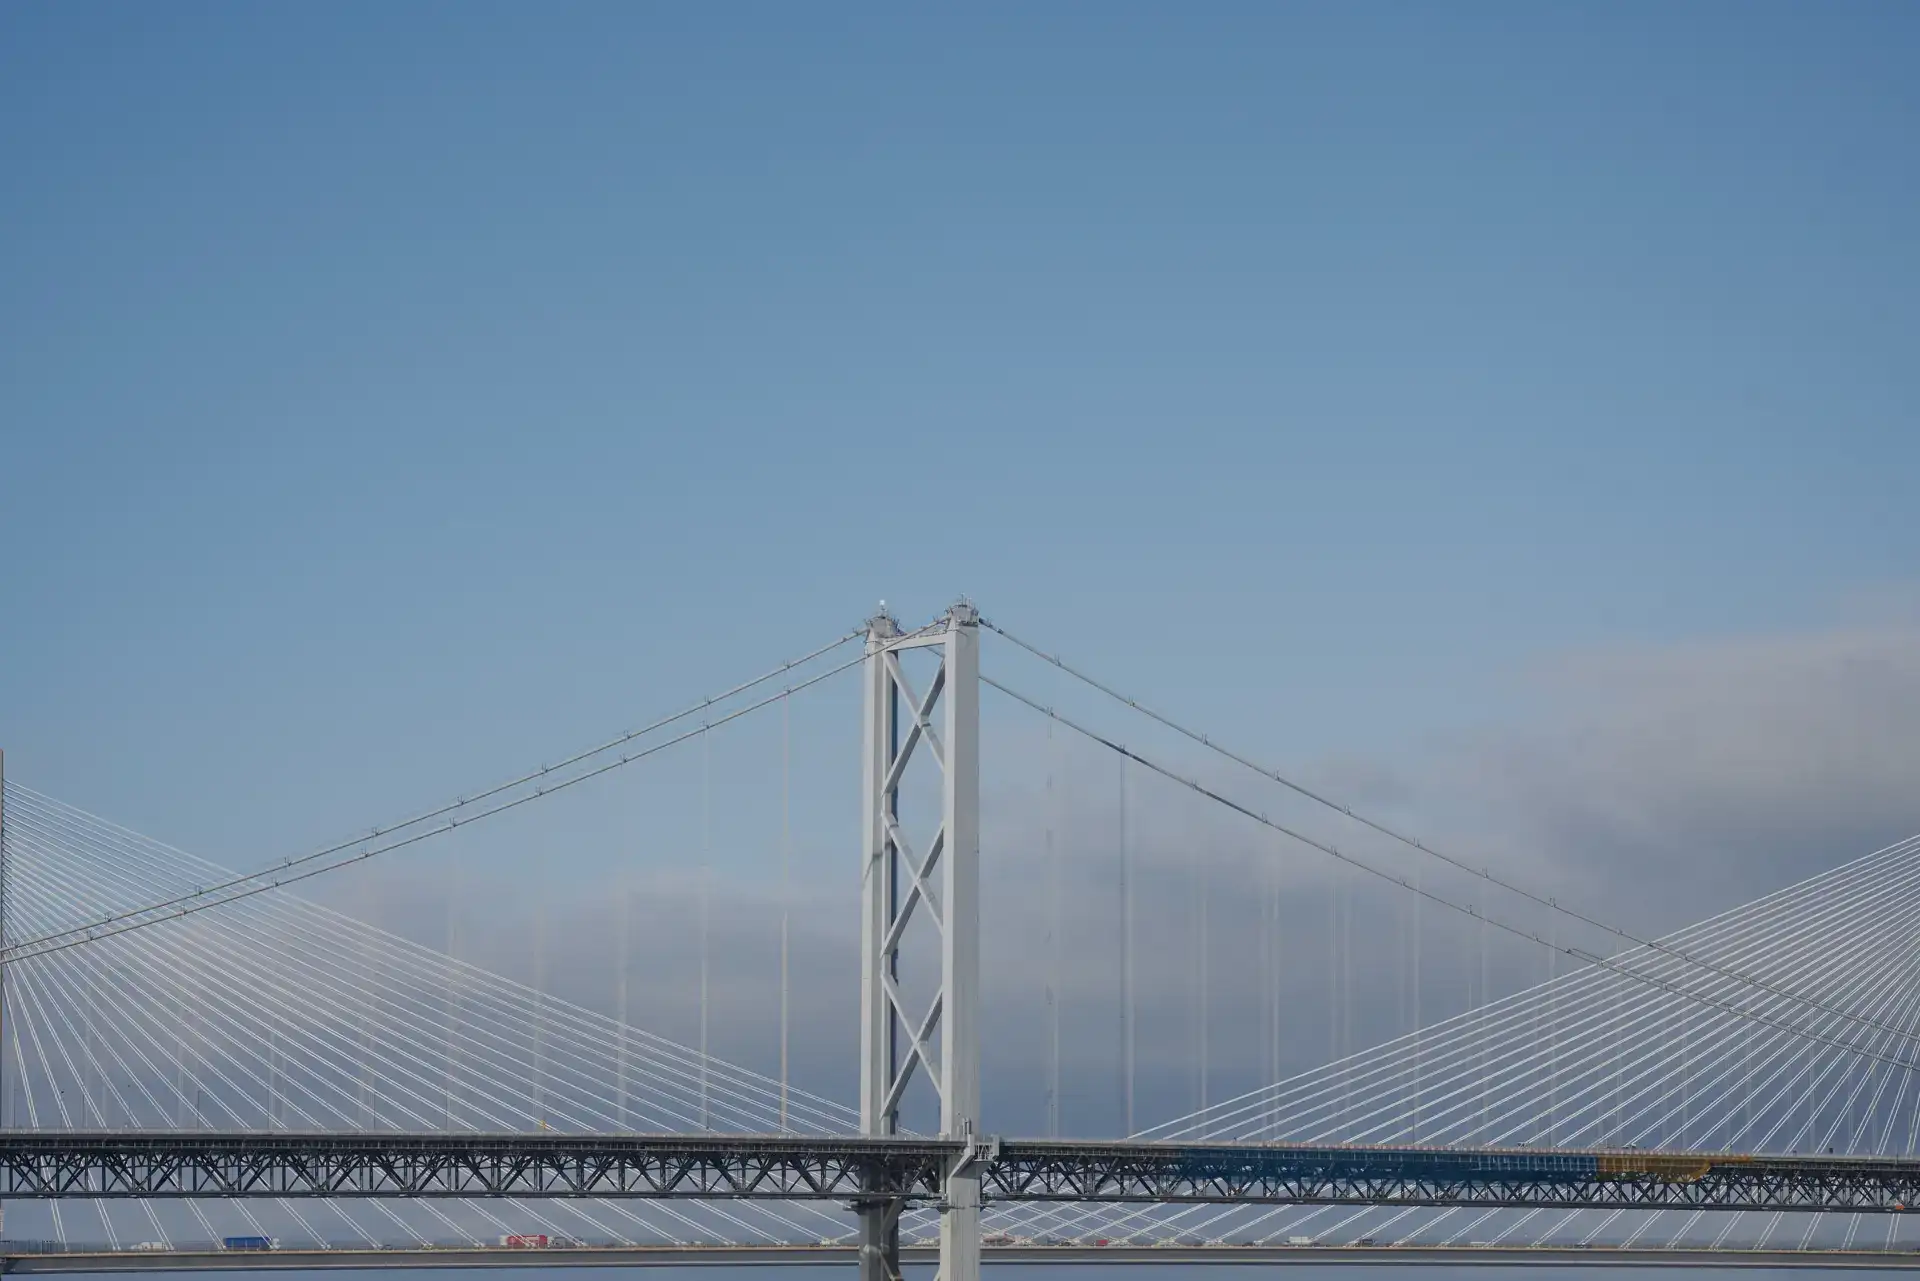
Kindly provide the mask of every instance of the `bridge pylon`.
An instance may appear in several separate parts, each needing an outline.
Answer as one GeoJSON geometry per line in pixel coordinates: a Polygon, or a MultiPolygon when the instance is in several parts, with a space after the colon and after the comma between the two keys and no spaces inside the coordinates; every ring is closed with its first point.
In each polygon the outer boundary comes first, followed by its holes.
{"type": "MultiPolygon", "coordinates": [[[[969,1142],[947,1172],[940,1209],[940,1281],[978,1281],[980,1273],[980,1166],[974,1142],[980,1104],[979,1009],[979,614],[963,600],[931,627],[905,635],[885,608],[869,622],[864,670],[861,1027],[861,1132],[877,1136],[898,1134],[902,1096],[917,1070],[925,1073],[939,1099],[941,1135],[969,1142]],[[931,760],[941,779],[939,822],[925,849],[917,849],[900,824],[900,789],[904,769],[917,753],[931,760]],[[899,983],[900,944],[909,929],[938,932],[939,983],[926,1010],[908,1008],[899,983]],[[940,662],[925,690],[916,690],[900,660],[911,649],[935,650],[940,662]]],[[[877,1195],[859,1204],[862,1281],[898,1281],[900,1201],[877,1195]]]]}

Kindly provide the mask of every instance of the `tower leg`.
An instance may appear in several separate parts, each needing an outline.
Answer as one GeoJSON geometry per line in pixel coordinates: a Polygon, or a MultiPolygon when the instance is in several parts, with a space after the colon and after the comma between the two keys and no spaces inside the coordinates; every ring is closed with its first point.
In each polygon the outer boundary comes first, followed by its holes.
{"type": "Polygon", "coordinates": [[[859,1281],[901,1281],[899,1226],[900,1204],[896,1199],[877,1199],[856,1203],[860,1236],[859,1281]]]}
{"type": "Polygon", "coordinates": [[[950,1173],[946,1181],[945,1206],[941,1214],[939,1245],[939,1281],[979,1281],[981,1264],[981,1181],[976,1170],[969,1173],[950,1173]]]}
{"type": "MultiPolygon", "coordinates": [[[[864,669],[863,760],[863,807],[861,1027],[861,1132],[870,1136],[897,1133],[899,1108],[889,1099],[897,1067],[897,1029],[885,986],[896,974],[896,951],[885,944],[897,906],[898,867],[889,831],[896,817],[896,788],[887,783],[898,748],[898,694],[885,663],[886,646],[900,632],[894,620],[884,612],[869,621],[864,669]]],[[[896,1281],[899,1276],[898,1202],[879,1197],[856,1202],[860,1248],[860,1281],[896,1281]]]]}
{"type": "Polygon", "coordinates": [[[941,1056],[943,1137],[967,1139],[970,1149],[948,1173],[940,1231],[940,1281],[979,1281],[981,1196],[979,1167],[972,1149],[980,1108],[978,1021],[980,969],[979,864],[979,750],[978,613],[963,602],[951,610],[943,659],[946,683],[942,723],[945,752],[944,825],[949,855],[943,863],[943,1012],[941,1056]]]}

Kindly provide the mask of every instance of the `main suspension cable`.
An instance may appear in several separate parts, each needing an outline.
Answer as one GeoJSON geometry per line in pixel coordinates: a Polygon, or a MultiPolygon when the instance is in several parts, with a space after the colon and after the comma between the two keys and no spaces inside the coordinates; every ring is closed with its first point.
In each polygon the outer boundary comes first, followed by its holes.
{"type": "MultiPolygon", "coordinates": [[[[981,682],[1097,744],[1251,820],[1313,848],[1341,862],[1473,920],[1481,921],[1508,934],[1690,1000],[1711,1005],[1739,1018],[1760,1023],[1795,1036],[1817,1040],[1843,1052],[1877,1060],[1908,1071],[1920,1070],[1920,1063],[1856,1046],[1794,1024],[1781,1022],[1728,1001],[1688,989],[1680,984],[1635,970],[1617,960],[1574,945],[1556,943],[1524,927],[1501,920],[1385,870],[1314,837],[1287,826],[1080,723],[982,673],[981,682]]],[[[1853,1014],[1797,994],[1767,987],[1772,994],[1808,1005],[1824,1012],[1910,1041],[1920,1039],[1905,1029],[1868,1017],[1853,1014]]],[[[1726,976],[1741,982],[1750,982],[1738,974],[1726,976]]]]}
{"type": "MultiPolygon", "coordinates": [[[[983,617],[980,624],[1023,650],[1112,699],[1211,752],[1413,850],[1557,914],[1602,931],[1636,947],[1653,949],[1724,977],[1821,1008],[1818,1003],[1793,992],[1611,924],[1493,874],[1487,867],[1477,867],[1331,798],[1147,706],[983,617]]],[[[1919,1035],[1870,1020],[1858,1020],[1911,1041],[1920,1041],[1919,1035]]]]}
{"type": "Polygon", "coordinates": [[[252,873],[241,874],[181,896],[26,940],[0,951],[0,957],[10,958],[21,949],[110,925],[130,917],[164,909],[308,863],[446,815],[557,772],[701,712],[820,657],[865,634],[864,628],[847,633],[812,651],[671,714],[476,793],[464,795],[403,820],[375,827],[364,833],[252,873]]]}
{"type": "MultiPolygon", "coordinates": [[[[236,877],[201,891],[122,912],[93,923],[46,934],[0,950],[0,962],[8,963],[50,954],[183,917],[297,883],[427,839],[498,814],[656,754],[822,682],[865,661],[863,654],[653,745],[620,756],[552,784],[500,802],[469,815],[455,815],[430,828],[288,875],[278,875],[287,868],[312,862],[328,852],[338,852],[351,844],[304,856],[265,871],[236,877]],[[235,890],[207,900],[201,897],[228,889],[235,890]]],[[[576,763],[595,753],[588,752],[569,758],[576,763]]],[[[531,777],[552,773],[551,768],[531,777]]],[[[489,796],[506,789],[496,787],[489,796]]]]}

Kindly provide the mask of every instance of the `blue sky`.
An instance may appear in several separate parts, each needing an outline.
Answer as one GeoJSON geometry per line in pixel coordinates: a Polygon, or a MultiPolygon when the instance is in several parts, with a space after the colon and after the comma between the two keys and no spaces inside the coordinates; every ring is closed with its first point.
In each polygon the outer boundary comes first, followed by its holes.
{"type": "Polygon", "coordinates": [[[992,615],[1277,758],[1373,753],[1495,715],[1514,673],[1566,652],[1821,628],[1914,580],[1920,193],[1920,12],[1907,5],[1611,4],[972,7],[965,11],[618,5],[7,5],[0,19],[0,739],[15,777],[214,857],[248,867],[506,772],[719,686],[857,622],[880,596],[918,617],[967,592],[992,615]]]}

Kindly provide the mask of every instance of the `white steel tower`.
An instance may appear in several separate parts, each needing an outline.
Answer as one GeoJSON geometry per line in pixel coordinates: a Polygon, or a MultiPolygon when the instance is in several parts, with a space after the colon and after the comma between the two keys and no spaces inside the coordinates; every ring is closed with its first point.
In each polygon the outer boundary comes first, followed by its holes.
{"type": "MultiPolygon", "coordinates": [[[[978,1281],[980,1266],[980,1187],[975,1130],[980,1100],[978,1031],[979,983],[979,612],[963,600],[936,625],[905,636],[885,609],[869,622],[864,670],[862,1007],[861,1124],[864,1135],[897,1134],[902,1096],[917,1070],[925,1073],[939,1099],[941,1135],[968,1144],[947,1173],[940,1220],[940,1281],[978,1281]],[[939,822],[925,849],[917,849],[901,829],[899,799],[902,775],[916,752],[930,757],[942,780],[939,822]],[[909,1008],[898,981],[901,941],[910,929],[938,932],[939,980],[927,1009],[909,1008]],[[916,691],[901,663],[901,653],[910,649],[937,650],[939,665],[925,691],[916,691]]],[[[862,1281],[895,1281],[899,1274],[898,1203],[877,1199],[860,1205],[862,1281]]]]}

